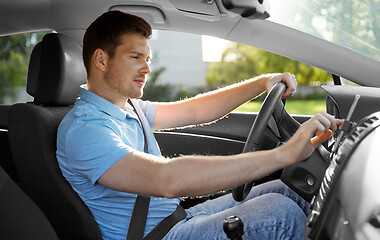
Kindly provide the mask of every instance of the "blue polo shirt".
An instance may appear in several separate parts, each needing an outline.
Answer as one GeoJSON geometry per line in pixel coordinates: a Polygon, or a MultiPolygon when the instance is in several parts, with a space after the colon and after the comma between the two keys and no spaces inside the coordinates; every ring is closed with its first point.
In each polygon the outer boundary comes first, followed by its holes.
{"type": "MultiPolygon", "coordinates": [[[[124,156],[134,151],[144,152],[144,137],[142,129],[143,124],[146,134],[149,153],[161,157],[161,152],[151,129],[154,120],[156,108],[155,103],[131,99],[142,121],[142,126],[132,107],[125,111],[108,101],[85,89],[81,89],[80,96],[72,110],[63,119],[58,129],[57,144],[57,159],[63,175],[90,209],[99,227],[104,239],[126,239],[129,224],[137,195],[129,193],[116,191],[97,183],[98,179],[114,164],[124,156]]],[[[151,231],[158,223],[173,212],[177,208],[180,199],[152,198],[150,204],[145,231],[145,235],[151,231]]]]}

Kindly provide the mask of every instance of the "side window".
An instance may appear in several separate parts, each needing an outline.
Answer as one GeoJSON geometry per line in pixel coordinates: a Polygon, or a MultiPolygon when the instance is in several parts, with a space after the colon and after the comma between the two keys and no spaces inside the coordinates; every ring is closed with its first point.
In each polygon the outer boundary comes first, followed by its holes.
{"type": "Polygon", "coordinates": [[[153,57],[151,63],[152,72],[145,88],[143,99],[155,101],[172,101],[193,96],[203,91],[206,84],[205,78],[208,64],[202,60],[202,36],[194,34],[158,30],[154,30],[151,38],[149,42],[152,52],[153,57]]]}
{"type": "Polygon", "coordinates": [[[26,87],[25,89],[27,75],[28,65],[31,52],[33,48],[42,38],[47,32],[40,32],[38,33],[31,33],[0,37],[0,104],[13,104],[13,103],[30,101],[31,97],[26,92],[26,87]]]}
{"type": "MultiPolygon", "coordinates": [[[[286,107],[288,112],[298,114],[314,114],[320,111],[325,111],[325,94],[319,85],[332,84],[332,75],[317,68],[274,54],[249,46],[212,37],[192,34],[167,31],[159,31],[155,30],[149,42],[153,53],[152,66],[152,73],[144,91],[144,99],[156,101],[171,101],[190,97],[202,92],[215,89],[266,73],[277,72],[289,72],[295,74],[298,82],[298,87],[296,95],[287,101],[286,107]]],[[[258,111],[264,98],[264,94],[258,98],[240,107],[235,111],[258,111]]]]}

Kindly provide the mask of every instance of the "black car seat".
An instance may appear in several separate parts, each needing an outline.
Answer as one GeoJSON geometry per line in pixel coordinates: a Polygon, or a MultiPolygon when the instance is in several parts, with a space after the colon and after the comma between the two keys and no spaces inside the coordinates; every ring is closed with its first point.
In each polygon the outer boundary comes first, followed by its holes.
{"type": "Polygon", "coordinates": [[[35,98],[31,103],[14,104],[9,111],[8,121],[10,146],[20,180],[23,189],[43,211],[51,223],[60,239],[102,239],[99,229],[90,211],[63,176],[58,165],[56,157],[56,145],[57,129],[62,119],[71,108],[79,93],[80,85],[86,82],[86,75],[81,56],[81,47],[75,41],[64,35],[52,33],[44,36],[43,40],[35,46],[32,53],[28,71],[27,92],[35,98]]]}
{"type": "Polygon", "coordinates": [[[8,113],[11,106],[12,105],[0,105],[0,167],[2,167],[12,179],[14,181],[19,184],[19,180],[14,164],[10,149],[8,137],[8,113]]]}
{"type": "Polygon", "coordinates": [[[9,240],[20,240],[24,239],[33,240],[59,240],[53,228],[46,217],[33,201],[28,197],[0,166],[0,239],[9,240]]]}

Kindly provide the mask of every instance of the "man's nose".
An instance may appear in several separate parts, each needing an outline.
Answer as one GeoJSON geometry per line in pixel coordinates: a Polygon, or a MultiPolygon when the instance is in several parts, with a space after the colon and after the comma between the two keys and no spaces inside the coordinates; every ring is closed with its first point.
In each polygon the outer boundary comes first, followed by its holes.
{"type": "Polygon", "coordinates": [[[144,74],[148,74],[151,73],[151,68],[149,63],[147,61],[142,68],[141,67],[140,73],[144,74]]]}

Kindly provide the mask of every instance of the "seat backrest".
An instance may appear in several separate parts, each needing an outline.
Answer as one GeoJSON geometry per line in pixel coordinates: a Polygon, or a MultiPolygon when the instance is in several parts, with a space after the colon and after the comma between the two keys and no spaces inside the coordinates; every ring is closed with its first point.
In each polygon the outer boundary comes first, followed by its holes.
{"type": "Polygon", "coordinates": [[[54,228],[60,239],[102,239],[96,223],[91,213],[87,207],[63,176],[58,165],[56,157],[56,145],[57,129],[62,119],[70,109],[78,96],[80,87],[86,80],[86,75],[81,56],[81,47],[74,41],[65,35],[52,33],[45,36],[41,42],[37,44],[32,53],[28,71],[27,92],[34,97],[33,103],[16,104],[11,107],[8,120],[9,130],[9,139],[13,157],[23,190],[32,198],[45,214],[54,228]]]}
{"type": "Polygon", "coordinates": [[[19,179],[15,167],[11,153],[8,137],[8,113],[11,106],[12,105],[0,105],[0,167],[2,167],[9,175],[12,179],[18,183],[19,183],[19,179]]]}
{"type": "Polygon", "coordinates": [[[0,129],[7,129],[8,127],[8,113],[11,106],[12,105],[0,105],[0,129]]]}
{"type": "Polygon", "coordinates": [[[59,240],[53,228],[46,217],[38,207],[18,186],[0,166],[0,239],[15,240],[25,239],[46,240],[59,240]]]}

